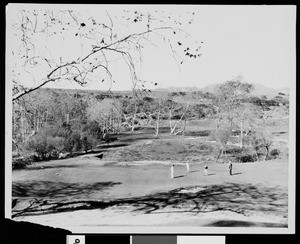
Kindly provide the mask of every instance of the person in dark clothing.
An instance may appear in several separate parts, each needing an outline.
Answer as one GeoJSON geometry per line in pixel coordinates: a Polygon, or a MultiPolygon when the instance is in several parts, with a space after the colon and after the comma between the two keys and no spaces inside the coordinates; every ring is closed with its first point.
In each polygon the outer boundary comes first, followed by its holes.
{"type": "Polygon", "coordinates": [[[232,169],[233,167],[231,162],[230,161],[229,168],[229,174],[232,175],[232,169]]]}

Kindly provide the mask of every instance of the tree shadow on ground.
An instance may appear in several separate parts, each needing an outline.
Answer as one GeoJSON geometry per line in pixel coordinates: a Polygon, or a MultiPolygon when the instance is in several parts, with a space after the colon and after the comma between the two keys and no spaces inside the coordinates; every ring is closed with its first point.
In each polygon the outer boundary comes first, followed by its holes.
{"type": "Polygon", "coordinates": [[[104,149],[123,147],[127,146],[130,144],[122,143],[120,144],[101,144],[98,148],[104,149]]]}
{"type": "Polygon", "coordinates": [[[80,166],[78,165],[73,165],[69,164],[63,165],[47,165],[47,166],[40,164],[41,165],[37,165],[34,167],[27,167],[26,170],[42,170],[56,168],[75,168],[80,166]]]}
{"type": "Polygon", "coordinates": [[[181,178],[185,176],[186,175],[177,175],[179,176],[175,176],[174,179],[177,178],[181,178]]]}
{"type": "MultiPolygon", "coordinates": [[[[58,202],[54,205],[48,207],[47,212],[54,212],[71,211],[81,209],[103,209],[115,206],[130,206],[130,211],[137,212],[141,212],[145,214],[180,213],[190,213],[195,214],[202,213],[206,213],[218,211],[229,211],[245,215],[246,216],[254,212],[276,215],[285,218],[287,217],[288,201],[287,189],[278,187],[267,187],[259,185],[231,183],[225,183],[221,185],[215,185],[203,187],[197,186],[180,188],[167,192],[162,192],[140,197],[113,200],[109,201],[86,201],[58,202]]],[[[21,215],[46,213],[41,211],[42,206],[36,203],[34,207],[29,208],[25,211],[16,213],[12,216],[21,215]]],[[[243,223],[228,223],[229,226],[243,226],[243,223]]],[[[214,223],[219,226],[223,223],[214,223]]],[[[16,195],[16,185],[14,189],[16,195]]],[[[100,184],[100,188],[104,186],[100,184]]],[[[42,195],[46,194],[43,191],[42,195]]]]}
{"type": "Polygon", "coordinates": [[[107,189],[116,185],[121,184],[120,182],[99,182],[91,184],[79,183],[54,182],[49,181],[24,181],[18,182],[13,183],[12,188],[12,193],[13,197],[24,197],[45,198],[49,198],[53,199],[63,197],[76,196],[88,194],[95,191],[101,191],[107,189]]]}
{"type": "Polygon", "coordinates": [[[227,220],[222,220],[218,221],[215,221],[205,226],[218,227],[276,227],[285,228],[289,226],[286,224],[274,223],[256,222],[245,221],[227,220]]]}

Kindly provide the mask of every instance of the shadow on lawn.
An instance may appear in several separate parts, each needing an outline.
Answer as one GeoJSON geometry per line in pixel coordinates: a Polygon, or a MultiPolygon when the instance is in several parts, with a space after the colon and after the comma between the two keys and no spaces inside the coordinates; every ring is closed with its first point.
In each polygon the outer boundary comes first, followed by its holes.
{"type": "Polygon", "coordinates": [[[276,227],[285,228],[289,226],[287,224],[275,223],[256,222],[245,221],[227,220],[226,220],[219,220],[221,221],[216,221],[211,223],[205,226],[218,227],[276,227]]]}
{"type": "Polygon", "coordinates": [[[63,165],[46,165],[46,166],[42,164],[40,165],[37,164],[35,167],[27,167],[26,170],[42,170],[56,168],[54,169],[61,168],[76,168],[80,166],[78,165],[73,165],[69,164],[63,165]]]}
{"type": "Polygon", "coordinates": [[[257,211],[272,212],[283,215],[287,214],[287,205],[288,201],[287,197],[287,193],[274,187],[274,188],[259,187],[248,184],[226,183],[228,184],[220,185],[210,186],[197,192],[192,191],[192,187],[190,193],[188,192],[188,188],[177,189],[166,193],[160,193],[134,200],[137,204],[142,205],[135,210],[142,211],[146,213],[150,213],[171,212],[192,212],[196,213],[203,212],[210,212],[224,210],[245,214],[249,211],[257,211]],[[167,207],[171,207],[173,209],[168,208],[168,211],[160,211],[167,207]],[[179,192],[184,189],[185,193],[179,192]]]}
{"type": "Polygon", "coordinates": [[[52,199],[61,197],[78,196],[84,194],[88,194],[95,191],[99,191],[107,189],[116,185],[121,184],[120,182],[99,182],[91,184],[77,183],[54,182],[48,181],[27,181],[21,182],[13,183],[12,188],[12,193],[13,197],[32,197],[39,198],[41,197],[46,198],[50,198],[52,199]]]}
{"type": "Polygon", "coordinates": [[[116,144],[110,143],[112,144],[101,144],[98,148],[102,149],[113,148],[124,147],[130,145],[127,143],[122,143],[116,144]]]}
{"type": "Polygon", "coordinates": [[[181,178],[185,176],[186,175],[179,175],[177,176],[173,177],[175,178],[181,178]]]}
{"type": "MultiPolygon", "coordinates": [[[[184,188],[180,188],[167,192],[158,193],[141,197],[130,198],[107,201],[90,201],[86,200],[63,202],[57,202],[53,205],[47,207],[47,213],[55,212],[72,211],[82,209],[103,209],[114,206],[129,206],[131,210],[127,210],[135,212],[138,211],[147,214],[178,213],[188,212],[193,214],[204,213],[219,211],[229,211],[245,215],[255,212],[260,212],[274,214],[283,218],[287,217],[288,198],[286,189],[275,187],[256,186],[249,184],[225,183],[226,184],[201,187],[197,186],[184,188]]],[[[67,194],[78,194],[97,189],[101,189],[113,186],[119,183],[107,182],[101,182],[91,185],[81,186],[77,184],[73,186],[67,185],[63,185],[58,189],[52,181],[51,186],[45,182],[47,189],[40,189],[39,184],[35,184],[25,185],[26,192],[22,192],[24,185],[22,182],[19,186],[13,185],[14,196],[57,196],[67,194]],[[49,190],[52,186],[55,189],[49,190]]],[[[15,211],[13,217],[20,215],[44,214],[45,210],[42,211],[43,203],[36,201],[32,206],[22,210],[15,211]]],[[[248,223],[234,223],[226,222],[214,223],[214,226],[243,226],[248,223]]]]}

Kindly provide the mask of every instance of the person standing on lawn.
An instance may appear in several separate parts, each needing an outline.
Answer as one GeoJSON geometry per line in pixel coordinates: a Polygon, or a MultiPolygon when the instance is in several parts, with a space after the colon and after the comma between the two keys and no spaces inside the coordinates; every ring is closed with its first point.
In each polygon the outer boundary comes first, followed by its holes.
{"type": "Polygon", "coordinates": [[[205,165],[204,170],[204,176],[207,176],[208,174],[208,167],[209,166],[205,165]]]}
{"type": "Polygon", "coordinates": [[[172,164],[171,169],[171,179],[174,179],[174,164],[172,164]]]}
{"type": "Polygon", "coordinates": [[[190,171],[190,169],[189,162],[186,162],[186,165],[187,173],[191,172],[190,171]]]}
{"type": "Polygon", "coordinates": [[[229,164],[229,174],[232,175],[232,169],[233,167],[231,161],[229,164]]]}

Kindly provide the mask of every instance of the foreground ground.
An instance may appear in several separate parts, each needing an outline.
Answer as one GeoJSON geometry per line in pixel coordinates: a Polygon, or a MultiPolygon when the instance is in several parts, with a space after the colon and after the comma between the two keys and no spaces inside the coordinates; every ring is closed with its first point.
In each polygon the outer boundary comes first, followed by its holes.
{"type": "Polygon", "coordinates": [[[73,230],[81,227],[122,226],[237,226],[264,227],[287,227],[288,191],[288,169],[287,160],[276,160],[264,162],[244,163],[234,163],[233,168],[233,176],[228,175],[228,164],[209,163],[209,176],[203,176],[204,162],[191,163],[189,174],[183,163],[175,162],[175,179],[170,178],[170,169],[171,161],[150,161],[116,162],[102,161],[97,154],[89,154],[74,158],[45,162],[41,164],[43,168],[38,167],[24,170],[13,171],[13,216],[15,220],[26,221],[73,230]]]}

